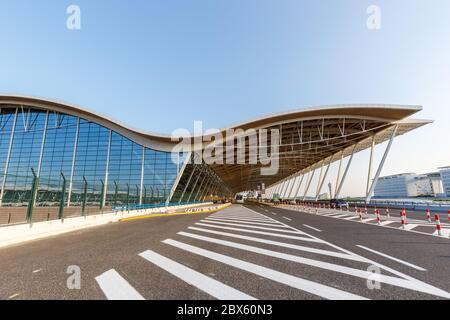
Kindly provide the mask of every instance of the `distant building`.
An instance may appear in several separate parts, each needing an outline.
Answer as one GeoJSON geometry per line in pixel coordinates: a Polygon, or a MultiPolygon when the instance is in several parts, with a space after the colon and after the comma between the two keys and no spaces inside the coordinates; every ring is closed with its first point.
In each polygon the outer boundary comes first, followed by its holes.
{"type": "Polygon", "coordinates": [[[430,173],[426,174],[430,180],[431,182],[432,190],[434,195],[439,197],[444,196],[445,196],[444,193],[443,189],[441,173],[439,172],[432,172],[434,173],[430,173]]]}
{"type": "Polygon", "coordinates": [[[443,188],[443,193],[444,193],[446,197],[450,197],[450,167],[443,167],[438,169],[440,169],[440,174],[442,182],[443,188]]]}
{"type": "Polygon", "coordinates": [[[404,198],[424,196],[434,196],[431,179],[426,175],[418,175],[414,173],[403,173],[405,174],[400,174],[383,177],[380,177],[374,189],[374,198],[404,198]]]}

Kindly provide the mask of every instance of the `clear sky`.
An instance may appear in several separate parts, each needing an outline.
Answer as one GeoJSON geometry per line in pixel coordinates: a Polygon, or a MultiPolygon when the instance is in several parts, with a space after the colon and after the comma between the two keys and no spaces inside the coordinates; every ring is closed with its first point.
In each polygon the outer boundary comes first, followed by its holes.
{"type": "MultiPolygon", "coordinates": [[[[291,0],[135,0],[131,1],[105,0],[38,1],[0,0],[0,92],[38,96],[73,103],[108,115],[140,129],[169,134],[176,128],[192,129],[194,120],[203,120],[206,128],[219,128],[267,114],[310,106],[352,103],[374,103],[422,105],[425,109],[415,117],[435,120],[435,123],[397,139],[382,175],[404,172],[427,172],[450,163],[450,0],[334,0],[291,0]],[[81,30],[68,31],[66,8],[74,3],[81,8],[81,30]],[[381,8],[381,30],[369,30],[366,25],[367,16],[366,9],[373,3],[381,8]]],[[[357,154],[349,181],[342,192],[347,195],[362,195],[368,153],[357,154]]],[[[377,161],[381,158],[382,145],[377,150],[377,161]]]]}

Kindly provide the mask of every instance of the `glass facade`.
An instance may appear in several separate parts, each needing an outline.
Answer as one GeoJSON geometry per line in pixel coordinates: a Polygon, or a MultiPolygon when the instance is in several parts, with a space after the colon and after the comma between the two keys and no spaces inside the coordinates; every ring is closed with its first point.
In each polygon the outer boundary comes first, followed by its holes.
{"type": "Polygon", "coordinates": [[[219,178],[207,164],[194,164],[187,160],[188,153],[169,152],[154,150],[136,143],[120,133],[102,125],[74,115],[60,113],[50,109],[32,107],[21,105],[2,105],[0,107],[0,225],[15,223],[46,221],[68,217],[93,214],[111,211],[113,207],[141,208],[148,205],[164,205],[168,202],[175,203],[204,201],[230,193],[219,178]]]}
{"type": "Polygon", "coordinates": [[[161,203],[167,201],[185,157],[181,154],[152,150],[134,142],[122,135],[96,123],[74,116],[51,111],[25,107],[1,106],[0,122],[0,199],[2,207],[27,205],[31,196],[33,173],[38,177],[39,182],[36,195],[36,206],[56,206],[62,197],[66,206],[81,206],[85,194],[87,202],[83,205],[118,206],[128,204],[140,204],[161,203]]]}

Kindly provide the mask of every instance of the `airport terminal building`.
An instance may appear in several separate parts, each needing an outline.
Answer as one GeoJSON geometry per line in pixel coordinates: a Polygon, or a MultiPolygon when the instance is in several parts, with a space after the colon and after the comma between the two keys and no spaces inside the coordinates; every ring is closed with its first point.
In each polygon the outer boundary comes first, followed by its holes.
{"type": "MultiPolygon", "coordinates": [[[[135,129],[92,111],[72,105],[43,99],[20,96],[0,96],[0,225],[5,224],[46,220],[109,211],[118,206],[145,206],[204,201],[216,198],[230,197],[243,190],[254,190],[265,185],[265,196],[269,197],[276,192],[286,197],[298,197],[304,195],[299,192],[301,186],[308,191],[315,171],[320,168],[320,184],[325,180],[327,166],[348,156],[350,161],[357,152],[374,146],[385,141],[390,141],[389,147],[395,137],[429,123],[431,121],[409,119],[422,107],[382,105],[344,105],[303,109],[263,117],[224,129],[255,130],[277,130],[280,138],[276,143],[279,168],[275,174],[261,175],[261,169],[266,165],[257,162],[239,163],[228,160],[208,165],[204,160],[193,161],[195,152],[174,151],[176,143],[170,136],[150,133],[135,129]]],[[[244,142],[244,154],[248,157],[251,151],[250,142],[244,142]]],[[[337,188],[342,187],[348,167],[342,172],[337,188]]],[[[367,190],[369,196],[373,191],[373,187],[367,190]]],[[[378,172],[370,180],[376,180],[378,172]]],[[[269,149],[275,146],[272,140],[269,149]]],[[[240,139],[237,135],[231,140],[240,139]]]]}

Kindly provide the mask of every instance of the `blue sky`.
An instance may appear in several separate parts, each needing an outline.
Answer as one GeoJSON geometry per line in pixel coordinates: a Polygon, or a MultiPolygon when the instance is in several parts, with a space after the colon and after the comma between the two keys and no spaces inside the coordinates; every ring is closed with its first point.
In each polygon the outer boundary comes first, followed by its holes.
{"type": "MultiPolygon", "coordinates": [[[[384,1],[348,0],[333,1],[269,0],[230,0],[158,1],[154,0],[114,1],[92,0],[50,1],[0,0],[0,92],[38,96],[65,101],[98,111],[138,128],[161,133],[170,133],[177,128],[192,129],[194,120],[204,120],[204,127],[222,127],[267,114],[310,106],[352,103],[378,103],[423,105],[424,109],[417,117],[435,120],[435,123],[397,139],[383,174],[433,171],[439,166],[450,165],[449,127],[450,113],[450,2],[446,0],[390,0],[384,1]],[[66,28],[66,9],[71,3],[81,7],[82,30],[72,32],[66,28]],[[366,8],[374,3],[382,9],[381,31],[368,30],[366,8]]],[[[346,194],[358,195],[365,182],[359,177],[366,169],[368,156],[366,152],[357,156],[349,181],[342,192],[346,194]]],[[[378,161],[382,150],[381,146],[376,149],[378,161]]]]}

